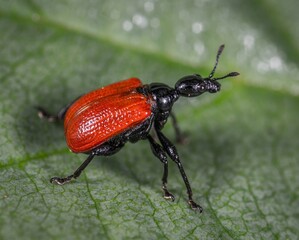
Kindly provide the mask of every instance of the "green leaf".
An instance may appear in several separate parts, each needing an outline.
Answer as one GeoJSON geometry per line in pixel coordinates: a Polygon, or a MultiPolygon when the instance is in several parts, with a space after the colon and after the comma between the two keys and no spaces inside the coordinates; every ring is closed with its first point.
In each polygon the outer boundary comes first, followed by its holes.
{"type": "MultiPolygon", "coordinates": [[[[299,50],[298,5],[297,0],[277,1],[203,1],[115,1],[57,1],[12,0],[0,2],[0,209],[0,239],[239,239],[297,239],[299,222],[299,166],[298,162],[299,50]],[[39,105],[54,113],[81,94],[119,80],[135,76],[140,77],[144,83],[162,82],[173,86],[181,76],[197,73],[207,76],[212,69],[217,49],[221,43],[227,44],[215,75],[219,76],[233,70],[242,73],[239,77],[222,80],[222,92],[215,95],[207,94],[197,98],[181,99],[174,107],[180,126],[188,137],[188,143],[177,147],[194,192],[194,199],[204,207],[202,215],[191,210],[186,202],[185,186],[175,165],[170,161],[169,188],[176,197],[175,202],[168,202],[162,198],[160,187],[162,174],[162,165],[152,154],[148,143],[144,141],[128,145],[120,152],[110,157],[97,157],[76,181],[62,187],[49,184],[51,176],[64,176],[72,173],[87,156],[80,154],[76,155],[69,152],[65,143],[62,124],[51,124],[38,119],[34,106],[39,105]]],[[[174,140],[173,129],[168,124],[163,132],[174,140]]]]}

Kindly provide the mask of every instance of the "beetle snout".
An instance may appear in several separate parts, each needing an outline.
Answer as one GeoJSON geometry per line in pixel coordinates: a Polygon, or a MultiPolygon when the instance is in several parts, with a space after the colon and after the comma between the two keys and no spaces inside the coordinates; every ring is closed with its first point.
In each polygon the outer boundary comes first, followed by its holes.
{"type": "Polygon", "coordinates": [[[221,84],[219,82],[215,81],[211,81],[208,87],[208,91],[211,93],[215,93],[219,91],[220,91],[221,87],[221,84]]]}

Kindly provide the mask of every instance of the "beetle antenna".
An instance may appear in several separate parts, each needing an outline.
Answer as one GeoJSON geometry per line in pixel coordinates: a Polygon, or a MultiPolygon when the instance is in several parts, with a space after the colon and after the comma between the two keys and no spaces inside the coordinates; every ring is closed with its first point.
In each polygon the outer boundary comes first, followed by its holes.
{"type": "Polygon", "coordinates": [[[214,81],[222,79],[229,77],[232,77],[240,75],[240,73],[236,72],[232,72],[222,77],[210,79],[214,81]]]}
{"type": "Polygon", "coordinates": [[[225,46],[223,43],[219,48],[217,54],[215,64],[213,69],[210,74],[208,78],[211,79],[213,76],[217,67],[220,56],[222,53],[225,46]]]}

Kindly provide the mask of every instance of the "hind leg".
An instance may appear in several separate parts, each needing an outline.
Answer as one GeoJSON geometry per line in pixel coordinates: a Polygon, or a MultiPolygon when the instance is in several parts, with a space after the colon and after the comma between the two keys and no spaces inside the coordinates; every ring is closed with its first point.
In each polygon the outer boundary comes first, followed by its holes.
{"type": "Polygon", "coordinates": [[[86,159],[78,168],[74,173],[66,177],[52,177],[50,180],[50,182],[55,184],[62,185],[63,185],[70,182],[73,179],[75,179],[79,177],[84,169],[86,168],[96,155],[101,155],[103,156],[112,155],[120,150],[120,149],[125,145],[121,143],[115,144],[108,143],[104,144],[92,151],[86,159]]]}
{"type": "Polygon", "coordinates": [[[57,115],[50,114],[49,112],[42,107],[38,106],[34,107],[36,108],[38,112],[38,116],[42,119],[44,119],[48,121],[49,122],[56,122],[64,119],[66,113],[69,108],[75,101],[81,97],[80,95],[78,98],[77,98],[67,105],[60,110],[57,115]]]}
{"type": "Polygon", "coordinates": [[[63,120],[66,112],[68,110],[69,106],[67,106],[60,110],[57,115],[53,115],[48,112],[48,111],[41,107],[37,106],[35,108],[37,109],[39,118],[47,120],[49,122],[56,122],[60,120],[63,120]]]}

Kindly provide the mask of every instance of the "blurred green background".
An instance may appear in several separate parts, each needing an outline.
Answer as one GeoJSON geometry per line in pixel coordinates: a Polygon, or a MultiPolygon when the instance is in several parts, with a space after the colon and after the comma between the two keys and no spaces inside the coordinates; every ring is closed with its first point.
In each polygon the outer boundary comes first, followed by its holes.
{"type": "MultiPolygon", "coordinates": [[[[298,239],[299,213],[299,181],[298,148],[299,90],[298,69],[299,55],[298,0],[215,1],[201,0],[187,1],[129,0],[125,1],[31,0],[0,0],[0,239],[257,239],[298,239]],[[128,145],[119,153],[111,157],[97,157],[77,181],[63,187],[51,185],[49,181],[50,177],[68,175],[85,159],[85,155],[76,155],[69,152],[65,143],[62,124],[50,124],[39,120],[33,106],[42,105],[53,113],[81,94],[110,83],[134,76],[141,78],[144,83],[162,82],[173,86],[180,77],[194,73],[207,76],[212,69],[218,47],[222,43],[226,44],[216,75],[220,76],[231,71],[241,72],[240,77],[222,80],[222,92],[214,95],[208,93],[198,98],[181,99],[174,107],[180,126],[188,138],[187,144],[177,146],[194,192],[194,199],[205,208],[202,214],[194,213],[187,205],[184,184],[175,165],[170,163],[169,189],[176,195],[176,202],[168,202],[163,199],[161,189],[162,164],[152,155],[148,143],[144,141],[128,145]]],[[[174,140],[173,129],[168,124],[163,132],[174,140]]]]}

